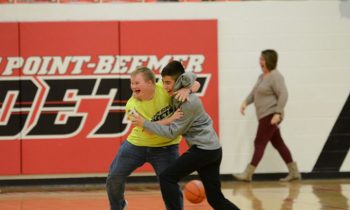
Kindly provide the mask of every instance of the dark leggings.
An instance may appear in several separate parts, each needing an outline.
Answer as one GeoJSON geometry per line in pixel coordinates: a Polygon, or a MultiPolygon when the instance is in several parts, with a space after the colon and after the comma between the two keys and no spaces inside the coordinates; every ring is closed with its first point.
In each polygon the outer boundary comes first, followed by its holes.
{"type": "Polygon", "coordinates": [[[270,141],[273,146],[279,153],[286,164],[287,164],[293,161],[291,154],[288,148],[282,139],[278,125],[273,125],[271,124],[271,120],[273,116],[273,114],[271,114],[259,120],[259,122],[257,134],[254,143],[255,148],[253,157],[251,163],[251,165],[256,166],[258,165],[262,158],[266,147],[268,142],[270,141]]]}
{"type": "Polygon", "coordinates": [[[222,157],[222,149],[212,150],[204,150],[193,146],[182,155],[172,164],[160,174],[159,179],[163,198],[168,209],[175,210],[181,210],[182,193],[179,189],[178,182],[186,176],[195,171],[197,171],[200,178],[203,183],[205,189],[207,200],[214,210],[239,210],[239,208],[227,199],[224,196],[221,191],[220,174],[219,170],[222,157]]]}

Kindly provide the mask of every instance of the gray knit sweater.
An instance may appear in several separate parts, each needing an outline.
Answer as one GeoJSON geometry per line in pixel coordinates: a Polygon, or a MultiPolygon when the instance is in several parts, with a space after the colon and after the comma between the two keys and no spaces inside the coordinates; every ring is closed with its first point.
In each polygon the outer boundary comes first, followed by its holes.
{"type": "Polygon", "coordinates": [[[258,80],[249,95],[247,96],[246,101],[247,105],[254,103],[255,105],[257,115],[258,119],[262,119],[264,117],[274,113],[280,113],[283,119],[284,113],[284,108],[286,104],[288,96],[288,93],[283,76],[278,70],[272,70],[269,74],[265,76],[262,73],[259,77],[258,80]]]}

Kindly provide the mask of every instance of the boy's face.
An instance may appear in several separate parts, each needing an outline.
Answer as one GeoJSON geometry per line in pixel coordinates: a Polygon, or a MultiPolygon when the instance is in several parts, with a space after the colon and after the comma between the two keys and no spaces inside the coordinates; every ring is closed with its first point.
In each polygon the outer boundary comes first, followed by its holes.
{"type": "Polygon", "coordinates": [[[145,81],[145,80],[142,73],[138,73],[140,74],[132,75],[130,79],[131,81],[130,85],[133,92],[133,96],[140,100],[142,100],[146,98],[148,93],[151,91],[152,91],[153,84],[151,80],[145,81]]]}
{"type": "Polygon", "coordinates": [[[170,76],[164,76],[162,77],[163,85],[164,89],[167,91],[170,96],[173,96],[174,92],[173,89],[175,85],[175,81],[176,82],[174,78],[170,76]]]}

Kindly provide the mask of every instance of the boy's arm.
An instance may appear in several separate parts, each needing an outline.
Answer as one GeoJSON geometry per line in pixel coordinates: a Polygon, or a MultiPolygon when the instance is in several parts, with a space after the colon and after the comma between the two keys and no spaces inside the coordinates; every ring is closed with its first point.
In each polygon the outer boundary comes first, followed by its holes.
{"type": "Polygon", "coordinates": [[[157,121],[154,121],[158,124],[163,125],[168,125],[172,123],[174,121],[181,118],[182,116],[183,118],[183,111],[182,113],[181,109],[177,109],[170,117],[157,121]]]}
{"type": "Polygon", "coordinates": [[[182,78],[179,78],[180,82],[177,82],[175,85],[174,89],[176,90],[175,95],[175,99],[182,102],[188,100],[188,96],[193,92],[197,92],[200,88],[200,83],[195,79],[197,78],[196,74],[195,74],[191,72],[184,72],[180,77],[182,78]]]}
{"type": "Polygon", "coordinates": [[[160,125],[154,122],[146,121],[143,122],[143,128],[147,130],[158,135],[168,138],[174,138],[180,135],[185,133],[189,129],[193,122],[195,118],[196,105],[192,103],[191,106],[188,101],[186,103],[182,105],[183,117],[179,119],[176,120],[169,125],[160,125]]]}
{"type": "Polygon", "coordinates": [[[199,82],[198,81],[194,81],[193,85],[190,87],[191,92],[194,93],[198,92],[198,90],[199,90],[201,86],[199,82]]]}
{"type": "Polygon", "coordinates": [[[154,122],[147,121],[144,121],[143,125],[144,129],[153,133],[164,137],[173,139],[180,135],[184,133],[185,130],[191,122],[193,118],[192,116],[187,115],[182,118],[178,120],[175,121],[169,125],[161,125],[154,122]]]}

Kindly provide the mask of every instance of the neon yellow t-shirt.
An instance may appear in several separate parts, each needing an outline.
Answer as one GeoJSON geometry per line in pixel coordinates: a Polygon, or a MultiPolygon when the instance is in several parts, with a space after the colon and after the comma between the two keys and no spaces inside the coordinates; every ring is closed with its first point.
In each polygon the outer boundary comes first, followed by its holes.
{"type": "MultiPolygon", "coordinates": [[[[161,83],[157,83],[155,89],[155,94],[152,100],[145,101],[140,101],[133,97],[129,99],[126,105],[126,113],[129,113],[130,110],[134,109],[142,116],[147,120],[153,121],[157,121],[164,118],[169,116],[172,112],[170,106],[171,98],[167,92],[164,89],[161,83]]],[[[156,135],[146,131],[139,127],[134,127],[128,137],[127,140],[134,145],[139,146],[156,147],[160,147],[170,145],[177,144],[181,141],[181,136],[174,139],[170,139],[156,135]]]]}

